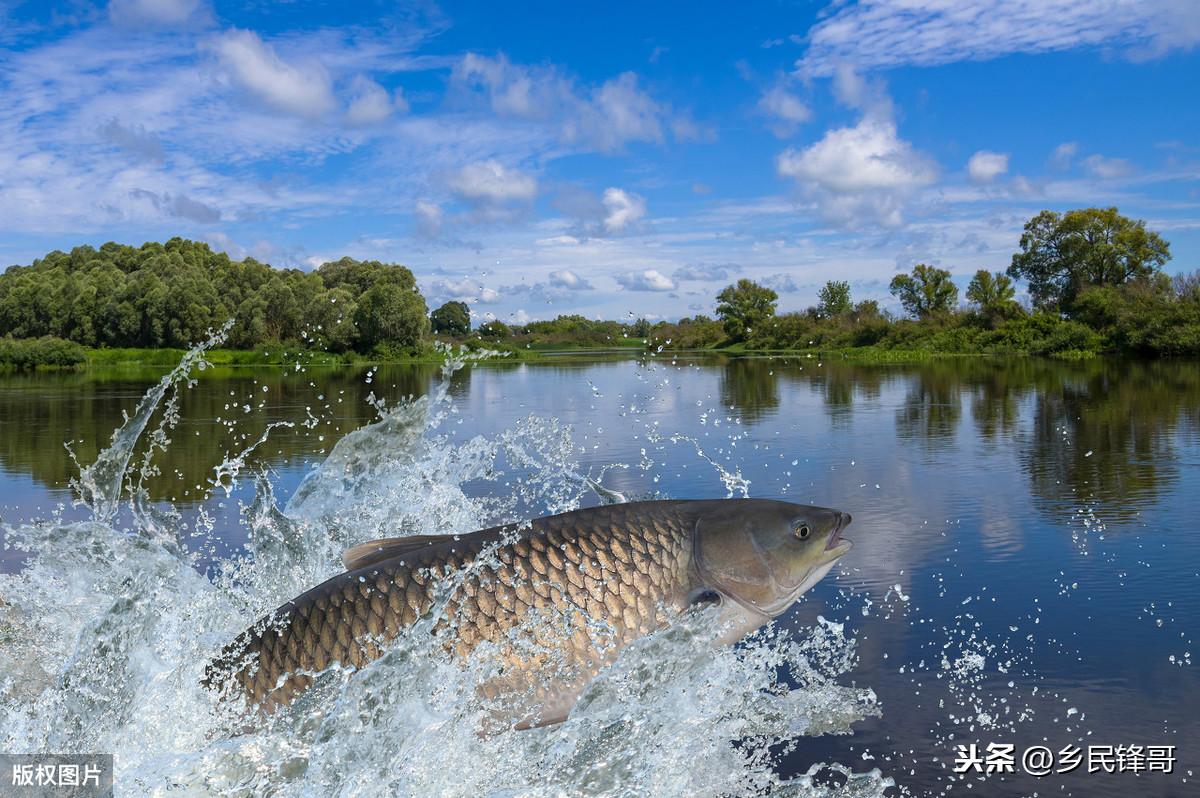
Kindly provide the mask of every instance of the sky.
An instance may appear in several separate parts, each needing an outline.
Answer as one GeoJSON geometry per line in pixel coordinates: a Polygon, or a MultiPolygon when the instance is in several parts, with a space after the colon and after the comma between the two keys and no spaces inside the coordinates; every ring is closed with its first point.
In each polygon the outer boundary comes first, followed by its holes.
{"type": "Polygon", "coordinates": [[[0,265],[25,264],[55,248],[188,237],[230,254],[307,270],[344,255],[406,264],[433,308],[450,299],[467,301],[477,318],[520,322],[568,313],[618,319],[712,314],[716,292],[742,276],[774,287],[782,311],[804,309],[827,279],[847,280],[854,296],[896,307],[886,288],[893,275],[923,261],[949,270],[963,288],[977,269],[1006,269],[1025,221],[1041,210],[1114,205],[1160,232],[1172,245],[1171,273],[1200,269],[1200,13],[1194,0],[854,0],[736,3],[417,3],[172,0],[42,3],[0,1],[0,265]]]}

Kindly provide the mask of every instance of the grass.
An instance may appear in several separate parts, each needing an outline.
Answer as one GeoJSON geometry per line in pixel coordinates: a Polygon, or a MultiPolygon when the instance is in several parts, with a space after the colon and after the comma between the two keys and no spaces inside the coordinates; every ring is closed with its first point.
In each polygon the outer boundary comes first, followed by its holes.
{"type": "Polygon", "coordinates": [[[972,357],[984,357],[989,356],[981,353],[967,353],[939,352],[923,349],[895,349],[870,346],[862,347],[835,348],[775,349],[749,348],[740,343],[688,351],[694,353],[722,354],[736,356],[759,356],[835,359],[845,360],[862,363],[898,363],[921,362],[939,358],[972,357]]]}
{"type": "MultiPolygon", "coordinates": [[[[329,366],[418,363],[440,363],[444,357],[432,348],[415,353],[399,351],[379,351],[367,354],[351,352],[340,354],[294,347],[274,346],[247,350],[213,349],[206,356],[211,365],[225,367],[278,366],[299,363],[314,366],[329,366]]],[[[987,357],[977,353],[938,352],[924,349],[896,349],[871,346],[844,348],[775,349],[747,348],[743,342],[698,349],[663,351],[662,356],[720,355],[738,357],[787,357],[885,364],[921,362],[934,359],[960,357],[987,357]]],[[[483,342],[484,347],[507,353],[501,361],[537,361],[551,358],[557,362],[570,358],[619,357],[646,351],[644,339],[628,337],[612,341],[612,345],[604,347],[549,343],[525,345],[502,342],[483,342]]],[[[183,356],[186,350],[171,348],[78,348],[84,358],[75,365],[64,363],[56,365],[62,368],[126,366],[133,367],[173,367],[183,356]]],[[[1097,356],[1089,351],[1067,350],[1053,356],[1066,360],[1080,360],[1097,356]]]]}

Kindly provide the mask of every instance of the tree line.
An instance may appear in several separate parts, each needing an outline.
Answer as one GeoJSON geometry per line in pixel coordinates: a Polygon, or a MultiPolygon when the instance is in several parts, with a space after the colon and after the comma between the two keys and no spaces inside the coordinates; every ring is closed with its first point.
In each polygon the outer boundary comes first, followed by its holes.
{"type": "Polygon", "coordinates": [[[1017,251],[1005,272],[977,271],[965,290],[966,306],[960,306],[959,290],[947,269],[921,263],[892,279],[890,289],[905,313],[895,317],[873,300],[854,302],[847,281],[829,281],[820,291],[817,304],[800,313],[776,314],[778,295],[768,287],[743,278],[716,295],[715,317],[697,316],[670,323],[596,321],[574,314],[515,326],[491,319],[472,331],[470,307],[453,300],[429,312],[411,271],[402,265],[342,258],[312,270],[278,269],[249,257],[237,261],[203,243],[178,238],[134,247],[111,243],[53,252],[27,266],[12,266],[0,276],[0,362],[20,365],[81,363],[85,347],[134,348],[184,348],[204,338],[209,330],[234,320],[226,345],[238,349],[280,345],[386,357],[423,351],[432,334],[449,340],[514,349],[629,346],[643,344],[676,348],[735,347],[764,350],[867,347],[955,352],[1086,353],[1109,351],[1167,354],[1200,354],[1200,272],[1169,279],[1161,269],[1171,256],[1168,243],[1141,221],[1122,216],[1115,208],[1088,208],[1061,213],[1044,210],[1026,224],[1017,251]],[[1016,281],[1028,285],[1029,308],[1016,301],[1016,281]]]}
{"type": "Polygon", "coordinates": [[[1122,216],[1116,208],[1087,208],[1061,213],[1043,211],[1026,223],[1017,251],[1005,272],[977,271],[966,288],[966,308],[959,305],[959,289],[948,270],[922,263],[892,278],[889,288],[907,315],[899,318],[882,310],[876,301],[852,302],[849,282],[829,281],[820,291],[818,304],[800,313],[775,314],[778,295],[770,288],[743,278],[717,295],[716,318],[699,316],[653,327],[653,341],[669,347],[692,348],[737,345],[751,350],[872,347],[966,353],[980,352],[1085,355],[1106,351],[1159,355],[1200,354],[1200,271],[1171,278],[1161,270],[1171,256],[1168,242],[1141,221],[1122,216]],[[1028,309],[1016,300],[1016,280],[1025,281],[1031,302],[1028,309]]]}
{"type": "Polygon", "coordinates": [[[277,343],[293,343],[336,352],[372,350],[380,346],[416,348],[431,329],[425,301],[418,291],[413,273],[405,266],[347,258],[325,263],[309,273],[298,269],[277,269],[251,258],[235,260],[203,243],[174,238],[164,243],[147,243],[137,248],[113,243],[52,252],[28,266],[12,266],[0,276],[0,335],[25,340],[50,336],[90,347],[185,348],[203,339],[208,331],[234,319],[227,345],[242,349],[277,343]]]}

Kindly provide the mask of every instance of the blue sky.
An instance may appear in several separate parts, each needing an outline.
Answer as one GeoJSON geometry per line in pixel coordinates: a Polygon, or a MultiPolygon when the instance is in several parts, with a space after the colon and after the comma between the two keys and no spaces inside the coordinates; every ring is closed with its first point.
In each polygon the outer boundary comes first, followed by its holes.
{"type": "Polygon", "coordinates": [[[1172,273],[1200,268],[1200,15],[1193,0],[852,0],[752,3],[486,3],[210,2],[206,0],[114,0],[108,4],[0,2],[0,264],[25,263],[52,249],[113,240],[134,244],[181,235],[280,266],[310,267],[345,254],[410,265],[430,302],[468,300],[477,316],[519,321],[570,312],[613,318],[711,313],[715,292],[743,275],[773,285],[785,310],[807,307],[826,279],[848,279],[855,297],[892,301],[885,287],[895,272],[922,261],[948,268],[963,286],[977,268],[1005,269],[1027,218],[1041,210],[1111,204],[1149,223],[1173,244],[1172,273]]]}

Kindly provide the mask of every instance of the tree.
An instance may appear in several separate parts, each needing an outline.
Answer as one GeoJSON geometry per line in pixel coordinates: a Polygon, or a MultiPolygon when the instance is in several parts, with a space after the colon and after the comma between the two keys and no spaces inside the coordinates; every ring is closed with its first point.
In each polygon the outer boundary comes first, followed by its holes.
{"type": "Polygon", "coordinates": [[[1026,279],[1035,306],[1069,312],[1076,299],[1087,286],[1120,285],[1130,281],[1148,279],[1170,259],[1169,244],[1155,232],[1146,229],[1145,222],[1120,215],[1116,207],[1079,209],[1060,214],[1049,210],[1043,211],[1026,223],[1020,242],[1020,252],[1014,254],[1007,272],[1010,277],[1026,279]]]}
{"type": "Polygon", "coordinates": [[[638,318],[630,327],[630,336],[640,338],[646,338],[650,336],[652,327],[649,321],[645,318],[638,318]]]}
{"type": "Polygon", "coordinates": [[[459,301],[448,301],[431,313],[432,332],[450,335],[467,335],[470,331],[470,311],[466,303],[459,301]]]}
{"type": "Polygon", "coordinates": [[[315,272],[275,268],[248,257],[238,262],[202,243],[175,237],[164,243],[148,242],[137,248],[109,242],[97,248],[82,245],[67,252],[54,251],[26,266],[15,266],[0,274],[0,336],[36,337],[52,335],[91,347],[186,347],[203,338],[208,330],[231,318],[235,320],[227,344],[239,349],[275,342],[302,342],[342,352],[354,345],[374,346],[378,339],[407,341],[418,340],[429,322],[411,317],[418,307],[425,314],[412,272],[403,266],[345,258],[324,265],[315,272]],[[361,295],[382,284],[410,293],[378,292],[360,314],[358,304],[361,295]],[[386,318],[389,298],[400,297],[401,317],[386,318]],[[358,321],[375,326],[361,331],[358,321]]]}
{"type": "Polygon", "coordinates": [[[492,320],[480,325],[478,331],[480,337],[489,340],[502,340],[511,336],[511,329],[504,322],[497,320],[492,320]]]}
{"type": "Polygon", "coordinates": [[[716,314],[722,320],[724,329],[728,337],[734,341],[743,341],[757,327],[763,324],[774,315],[778,296],[775,291],[743,277],[735,284],[726,287],[717,296],[716,314]]]}
{"type": "Polygon", "coordinates": [[[950,272],[923,264],[917,264],[910,274],[897,275],[891,281],[890,290],[900,301],[906,312],[921,319],[926,319],[948,313],[956,306],[958,295],[958,287],[952,282],[950,272]]]}
{"type": "Polygon", "coordinates": [[[990,321],[994,321],[1015,315],[1020,306],[1015,302],[1015,293],[1011,279],[1000,272],[992,273],[986,270],[978,270],[968,286],[966,293],[967,299],[977,305],[981,314],[990,321]]]}
{"type": "Polygon", "coordinates": [[[883,313],[877,300],[863,300],[854,305],[853,312],[857,320],[861,321],[867,319],[875,319],[883,317],[883,313]]]}
{"type": "Polygon", "coordinates": [[[415,347],[429,328],[426,305],[422,297],[413,290],[393,282],[379,281],[359,298],[355,312],[355,323],[358,329],[358,342],[364,350],[383,343],[407,347],[415,347]]]}
{"type": "Polygon", "coordinates": [[[850,312],[852,308],[849,283],[844,281],[828,281],[820,291],[818,296],[819,300],[818,309],[821,314],[828,317],[835,317],[844,315],[850,312]]]}

